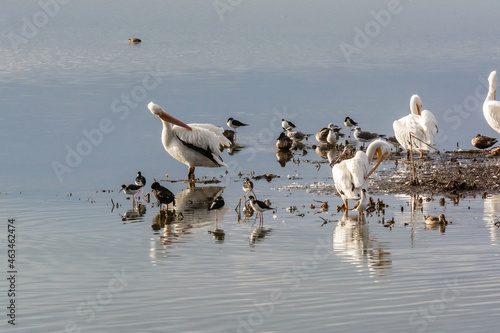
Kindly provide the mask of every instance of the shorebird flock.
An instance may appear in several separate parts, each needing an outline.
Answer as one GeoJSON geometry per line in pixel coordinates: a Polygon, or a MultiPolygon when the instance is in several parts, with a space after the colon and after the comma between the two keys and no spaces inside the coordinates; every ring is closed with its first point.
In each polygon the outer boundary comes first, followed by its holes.
{"type": "MultiPolygon", "coordinates": [[[[349,130],[349,138],[346,142],[346,146],[353,144],[352,136],[363,145],[353,156],[337,159],[331,162],[333,183],[343,202],[343,207],[347,213],[349,200],[356,200],[355,209],[360,217],[368,205],[368,178],[391,152],[391,147],[400,145],[407,152],[407,158],[413,158],[413,153],[419,153],[421,157],[434,148],[434,140],[439,130],[438,123],[433,113],[423,109],[422,101],[417,94],[410,97],[410,114],[393,121],[394,136],[385,137],[387,135],[362,130],[361,125],[349,116],[345,117],[344,124],[349,130]],[[373,157],[378,158],[371,168],[373,157]],[[364,144],[368,145],[364,152],[364,144]]],[[[236,138],[236,129],[249,125],[231,117],[227,120],[227,124],[233,131],[231,136],[226,136],[222,127],[210,124],[186,124],[167,113],[157,104],[151,102],[147,105],[151,113],[159,117],[162,123],[161,141],[166,151],[175,159],[188,166],[188,180],[195,181],[195,167],[227,167],[222,158],[223,148],[234,146],[236,138]]],[[[483,105],[483,114],[486,121],[496,132],[500,133],[500,102],[496,101],[497,71],[492,71],[488,78],[489,90],[483,105]]],[[[303,140],[308,140],[312,135],[299,131],[293,122],[283,118],[281,123],[283,131],[277,139],[276,146],[281,152],[298,147],[303,140]]],[[[265,202],[256,199],[251,180],[246,178],[243,187],[245,203],[256,212],[261,224],[263,223],[263,212],[275,209],[265,202]],[[248,197],[249,191],[254,195],[248,197]]],[[[338,125],[331,123],[318,131],[315,137],[318,143],[334,146],[345,136],[338,125]]],[[[153,194],[159,205],[175,203],[175,195],[156,181],[151,186],[153,194]]],[[[121,191],[129,195],[133,195],[133,202],[146,183],[145,178],[138,172],[135,184],[122,185],[121,191]]],[[[488,149],[497,143],[497,139],[479,135],[472,139],[473,145],[479,149],[488,149]]],[[[224,206],[224,199],[219,195],[208,208],[217,211],[224,206]]],[[[443,224],[444,217],[435,219],[443,224]]]]}

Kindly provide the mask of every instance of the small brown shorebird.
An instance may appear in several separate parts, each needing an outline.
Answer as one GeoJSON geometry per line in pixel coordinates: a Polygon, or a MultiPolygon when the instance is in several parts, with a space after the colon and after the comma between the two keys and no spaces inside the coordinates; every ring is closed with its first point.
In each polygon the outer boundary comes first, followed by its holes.
{"type": "Polygon", "coordinates": [[[481,135],[482,134],[476,134],[478,135],[474,138],[473,138],[471,142],[474,147],[481,149],[485,149],[489,148],[495,144],[497,143],[497,139],[481,135]]]}
{"type": "Polygon", "coordinates": [[[277,138],[276,147],[279,149],[286,150],[290,150],[292,146],[293,142],[284,132],[281,132],[280,136],[277,138]]]}
{"type": "Polygon", "coordinates": [[[444,214],[440,214],[439,217],[429,216],[424,216],[425,218],[425,223],[429,225],[433,225],[446,224],[450,222],[445,219],[445,215],[444,214]]]}

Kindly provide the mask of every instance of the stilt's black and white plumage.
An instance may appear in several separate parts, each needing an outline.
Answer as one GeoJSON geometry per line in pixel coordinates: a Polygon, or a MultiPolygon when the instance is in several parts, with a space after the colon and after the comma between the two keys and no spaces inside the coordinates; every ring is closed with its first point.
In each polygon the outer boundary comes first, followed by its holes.
{"type": "Polygon", "coordinates": [[[228,119],[227,124],[229,127],[233,128],[234,134],[234,140],[236,140],[236,128],[238,128],[244,126],[248,126],[248,124],[246,124],[234,119],[232,117],[228,119]]]}
{"type": "Polygon", "coordinates": [[[346,117],[344,123],[345,126],[349,127],[350,132],[349,134],[349,138],[351,138],[351,130],[353,126],[357,126],[358,124],[358,123],[354,121],[354,120],[349,117],[346,117]]]}
{"type": "Polygon", "coordinates": [[[141,198],[144,195],[143,190],[143,188],[146,184],[146,178],[143,176],[142,175],[140,171],[138,171],[137,176],[135,180],[135,184],[139,186],[141,186],[141,198]]]}
{"type": "Polygon", "coordinates": [[[123,191],[125,194],[132,195],[133,197],[133,203],[135,206],[135,197],[140,191],[142,187],[142,186],[137,185],[135,184],[131,184],[127,185],[123,184],[119,192],[123,191]]]}
{"type": "Polygon", "coordinates": [[[153,184],[151,185],[152,193],[155,198],[157,201],[157,206],[160,206],[160,210],[162,204],[166,204],[167,206],[167,211],[168,209],[168,205],[172,202],[175,206],[175,195],[168,189],[162,186],[155,180],[153,184]]]}
{"type": "Polygon", "coordinates": [[[291,130],[296,127],[292,122],[285,119],[282,119],[282,126],[283,130],[291,130]]]}
{"type": "Polygon", "coordinates": [[[209,208],[209,210],[215,210],[216,214],[216,223],[218,219],[217,212],[217,211],[223,208],[225,204],[224,200],[222,196],[219,196],[214,199],[209,208]]]}
{"type": "Polygon", "coordinates": [[[259,216],[260,213],[260,223],[263,224],[263,212],[266,211],[270,210],[274,210],[276,209],[269,206],[262,201],[256,199],[252,196],[249,196],[249,200],[252,207],[254,211],[256,211],[259,216]]]}

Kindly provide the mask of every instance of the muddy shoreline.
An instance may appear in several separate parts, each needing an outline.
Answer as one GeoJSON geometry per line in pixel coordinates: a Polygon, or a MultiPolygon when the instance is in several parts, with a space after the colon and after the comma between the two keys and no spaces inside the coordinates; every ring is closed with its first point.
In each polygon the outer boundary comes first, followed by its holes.
{"type": "Polygon", "coordinates": [[[418,185],[412,181],[413,172],[410,163],[404,154],[393,153],[384,169],[375,172],[370,181],[370,193],[375,194],[379,193],[392,194],[425,195],[430,196],[436,195],[455,196],[484,196],[500,193],[500,154],[489,151],[470,150],[466,151],[449,151],[431,154],[422,158],[415,157],[414,162],[418,180],[418,185]]]}

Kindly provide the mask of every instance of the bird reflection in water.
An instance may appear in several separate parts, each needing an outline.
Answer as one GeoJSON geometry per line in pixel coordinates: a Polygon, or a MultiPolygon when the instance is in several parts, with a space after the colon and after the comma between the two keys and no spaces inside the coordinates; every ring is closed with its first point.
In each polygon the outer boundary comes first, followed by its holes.
{"type": "Polygon", "coordinates": [[[281,167],[285,167],[288,162],[292,159],[293,155],[293,153],[289,150],[287,150],[279,149],[276,153],[277,160],[281,167]]]}
{"type": "Polygon", "coordinates": [[[364,215],[358,223],[358,215],[354,214],[350,217],[346,212],[336,226],[333,236],[333,249],[335,253],[345,261],[350,262],[355,265],[368,268],[371,277],[380,277],[389,275],[392,267],[392,261],[390,252],[388,252],[387,245],[379,242],[369,235],[369,226],[364,215]]]}
{"type": "Polygon", "coordinates": [[[125,212],[121,217],[124,222],[128,221],[133,222],[138,222],[143,220],[143,216],[146,212],[146,206],[140,203],[137,203],[134,207],[134,209],[131,209],[125,212]]]}
{"type": "MultiPolygon", "coordinates": [[[[152,227],[155,231],[161,231],[160,235],[152,244],[150,257],[154,258],[165,257],[169,247],[186,241],[191,233],[193,229],[205,228],[215,223],[215,212],[207,210],[216,197],[220,196],[225,187],[217,186],[205,186],[203,187],[191,187],[183,190],[175,195],[175,199],[176,203],[173,210],[166,213],[167,215],[159,216],[161,212],[153,218],[152,227]],[[169,214],[174,214],[175,211],[175,215],[171,216],[169,214]]],[[[223,209],[218,212],[218,217],[222,218],[227,209],[223,209]]]]}
{"type": "Polygon", "coordinates": [[[250,236],[250,245],[252,248],[254,247],[256,243],[261,243],[264,239],[272,230],[271,228],[266,228],[260,227],[253,230],[250,236]]]}
{"type": "Polygon", "coordinates": [[[226,148],[229,155],[233,155],[241,151],[245,148],[245,146],[236,144],[231,144],[230,146],[226,148]]]}
{"type": "Polygon", "coordinates": [[[209,233],[213,236],[215,240],[219,241],[220,243],[224,242],[225,234],[224,230],[218,228],[218,216],[217,211],[222,210],[225,204],[224,200],[221,195],[218,195],[212,202],[209,208],[207,209],[210,211],[214,210],[216,215],[215,221],[215,228],[213,231],[209,231],[209,233]]]}
{"type": "Polygon", "coordinates": [[[315,151],[317,155],[324,159],[327,159],[330,164],[332,163],[335,157],[339,154],[337,148],[333,146],[326,144],[322,144],[317,146],[316,145],[315,151]]]}
{"type": "Polygon", "coordinates": [[[164,210],[160,210],[158,214],[156,214],[153,218],[152,225],[152,229],[156,231],[158,231],[165,227],[166,225],[174,223],[178,218],[178,214],[174,211],[164,210]]]}
{"type": "Polygon", "coordinates": [[[497,243],[499,239],[500,219],[500,194],[495,194],[497,195],[487,196],[484,201],[484,218],[486,222],[486,226],[490,229],[490,241],[497,243]]]}
{"type": "Polygon", "coordinates": [[[425,227],[426,230],[439,230],[440,234],[444,234],[446,230],[447,224],[443,224],[445,223],[441,224],[426,224],[425,227]]]}

